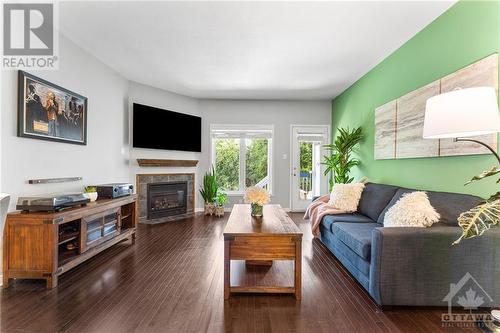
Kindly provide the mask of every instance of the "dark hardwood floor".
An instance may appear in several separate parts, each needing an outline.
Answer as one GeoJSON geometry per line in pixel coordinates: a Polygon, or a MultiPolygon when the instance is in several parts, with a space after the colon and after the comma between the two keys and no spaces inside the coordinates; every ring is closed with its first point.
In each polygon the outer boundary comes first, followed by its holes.
{"type": "MultiPolygon", "coordinates": [[[[44,282],[18,281],[0,292],[1,332],[267,332],[417,332],[464,331],[460,329],[441,329],[441,315],[445,309],[396,309],[381,311],[364,291],[319,241],[312,239],[308,222],[301,220],[301,214],[290,214],[304,232],[303,245],[303,278],[302,301],[298,302],[292,296],[238,295],[225,302],[223,298],[223,243],[222,232],[228,216],[222,219],[199,216],[189,219],[158,225],[141,225],[138,231],[136,245],[131,245],[129,241],[116,245],[77,268],[61,276],[58,288],[46,291],[44,282]]],[[[269,271],[254,268],[244,275],[245,265],[237,262],[232,266],[233,284],[260,281],[266,283],[277,278],[284,284],[292,284],[292,265],[285,263],[275,264],[269,271]]]]}

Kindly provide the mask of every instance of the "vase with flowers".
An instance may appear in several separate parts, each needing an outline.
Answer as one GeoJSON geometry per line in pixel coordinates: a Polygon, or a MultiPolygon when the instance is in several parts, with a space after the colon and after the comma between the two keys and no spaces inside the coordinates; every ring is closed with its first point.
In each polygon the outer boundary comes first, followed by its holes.
{"type": "Polygon", "coordinates": [[[256,187],[248,187],[245,193],[245,202],[251,204],[251,215],[255,217],[263,217],[263,206],[270,202],[270,196],[268,191],[262,188],[256,187]]]}

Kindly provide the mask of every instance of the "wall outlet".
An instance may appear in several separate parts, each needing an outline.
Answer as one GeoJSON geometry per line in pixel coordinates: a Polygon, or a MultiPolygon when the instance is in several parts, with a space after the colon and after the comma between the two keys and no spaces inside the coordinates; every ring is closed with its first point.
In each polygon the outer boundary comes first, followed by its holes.
{"type": "Polygon", "coordinates": [[[283,154],[282,157],[283,160],[286,160],[287,158],[287,154],[283,154]]]}

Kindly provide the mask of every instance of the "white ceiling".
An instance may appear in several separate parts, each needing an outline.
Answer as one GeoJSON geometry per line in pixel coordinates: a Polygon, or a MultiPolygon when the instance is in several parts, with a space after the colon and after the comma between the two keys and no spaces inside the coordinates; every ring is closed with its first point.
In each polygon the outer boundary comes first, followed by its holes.
{"type": "Polygon", "coordinates": [[[435,1],[397,2],[374,1],[368,2],[149,2],[132,1],[124,2],[81,2],[60,2],[60,27],[62,33],[130,80],[197,98],[258,99],[331,99],[340,93],[454,4],[454,1],[439,2],[435,1]]]}

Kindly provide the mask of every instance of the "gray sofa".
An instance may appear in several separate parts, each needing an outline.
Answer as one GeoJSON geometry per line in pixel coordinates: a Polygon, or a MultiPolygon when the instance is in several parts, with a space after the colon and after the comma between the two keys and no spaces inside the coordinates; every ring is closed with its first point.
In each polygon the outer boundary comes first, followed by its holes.
{"type": "Polygon", "coordinates": [[[388,185],[368,183],[364,190],[359,204],[357,213],[325,216],[320,225],[321,241],[368,292],[377,304],[384,306],[447,306],[443,300],[450,290],[450,284],[458,282],[466,273],[470,273],[494,301],[485,300],[484,306],[500,303],[500,228],[492,229],[480,237],[462,241],[459,245],[451,245],[462,233],[457,224],[459,214],[477,205],[482,199],[475,196],[451,193],[427,191],[430,202],[441,215],[441,221],[428,228],[404,227],[383,227],[384,216],[387,210],[405,193],[415,191],[388,185]]]}

